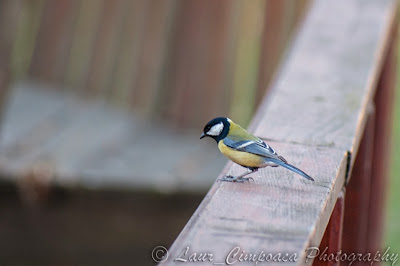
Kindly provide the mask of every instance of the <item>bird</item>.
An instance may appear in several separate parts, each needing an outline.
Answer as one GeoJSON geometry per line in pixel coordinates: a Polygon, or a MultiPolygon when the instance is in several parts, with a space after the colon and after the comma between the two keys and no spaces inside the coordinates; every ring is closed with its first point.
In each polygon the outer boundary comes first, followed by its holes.
{"type": "Polygon", "coordinates": [[[200,139],[207,137],[213,138],[217,143],[220,152],[234,162],[248,169],[247,171],[241,175],[235,176],[228,175],[220,179],[221,181],[234,182],[243,182],[253,180],[251,177],[244,177],[250,174],[256,172],[259,168],[263,168],[269,166],[274,167],[281,166],[296,173],[309,180],[314,181],[312,177],[296,167],[288,163],[286,159],[276,153],[274,149],[259,138],[251,134],[239,125],[235,123],[230,119],[226,117],[216,117],[208,122],[205,126],[201,135],[200,139]]]}

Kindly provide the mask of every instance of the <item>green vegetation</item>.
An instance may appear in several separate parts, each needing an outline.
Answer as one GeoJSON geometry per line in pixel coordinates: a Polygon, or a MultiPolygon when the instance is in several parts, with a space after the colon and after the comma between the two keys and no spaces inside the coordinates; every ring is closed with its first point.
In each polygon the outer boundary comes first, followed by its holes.
{"type": "MultiPolygon", "coordinates": [[[[395,95],[394,114],[391,151],[392,153],[390,167],[390,177],[388,187],[386,218],[385,246],[390,247],[392,252],[400,253],[400,195],[399,191],[400,187],[400,149],[399,151],[400,143],[400,77],[400,69],[398,66],[397,83],[395,95]]],[[[400,65],[399,57],[397,58],[398,65],[400,65]]]]}

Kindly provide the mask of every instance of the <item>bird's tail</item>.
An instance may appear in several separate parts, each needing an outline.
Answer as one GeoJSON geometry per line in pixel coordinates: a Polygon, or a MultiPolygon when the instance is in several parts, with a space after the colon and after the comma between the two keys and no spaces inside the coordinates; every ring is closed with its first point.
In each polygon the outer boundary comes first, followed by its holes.
{"type": "Polygon", "coordinates": [[[270,158],[269,156],[268,161],[269,161],[274,163],[278,165],[288,169],[304,177],[309,180],[314,181],[314,179],[310,176],[301,170],[296,167],[285,162],[276,158],[270,158]]]}

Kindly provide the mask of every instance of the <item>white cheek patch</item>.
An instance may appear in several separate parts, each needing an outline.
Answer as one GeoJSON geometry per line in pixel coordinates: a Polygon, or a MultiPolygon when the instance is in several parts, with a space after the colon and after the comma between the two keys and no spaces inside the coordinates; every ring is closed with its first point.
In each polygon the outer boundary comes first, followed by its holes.
{"type": "Polygon", "coordinates": [[[207,133],[207,135],[216,136],[220,135],[220,134],[222,131],[224,127],[223,123],[221,122],[217,124],[211,127],[211,128],[207,133]]]}

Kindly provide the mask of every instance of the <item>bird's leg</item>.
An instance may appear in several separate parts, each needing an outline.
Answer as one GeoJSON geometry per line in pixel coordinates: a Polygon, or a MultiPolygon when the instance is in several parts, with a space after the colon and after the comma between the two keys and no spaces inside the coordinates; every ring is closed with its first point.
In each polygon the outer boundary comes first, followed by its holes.
{"type": "Polygon", "coordinates": [[[248,168],[247,172],[244,173],[240,175],[235,177],[230,175],[229,175],[223,178],[219,179],[220,181],[235,182],[240,182],[242,183],[246,181],[253,180],[253,181],[255,180],[251,177],[246,178],[243,176],[245,176],[252,173],[257,171],[259,169],[257,168],[248,168]]]}

